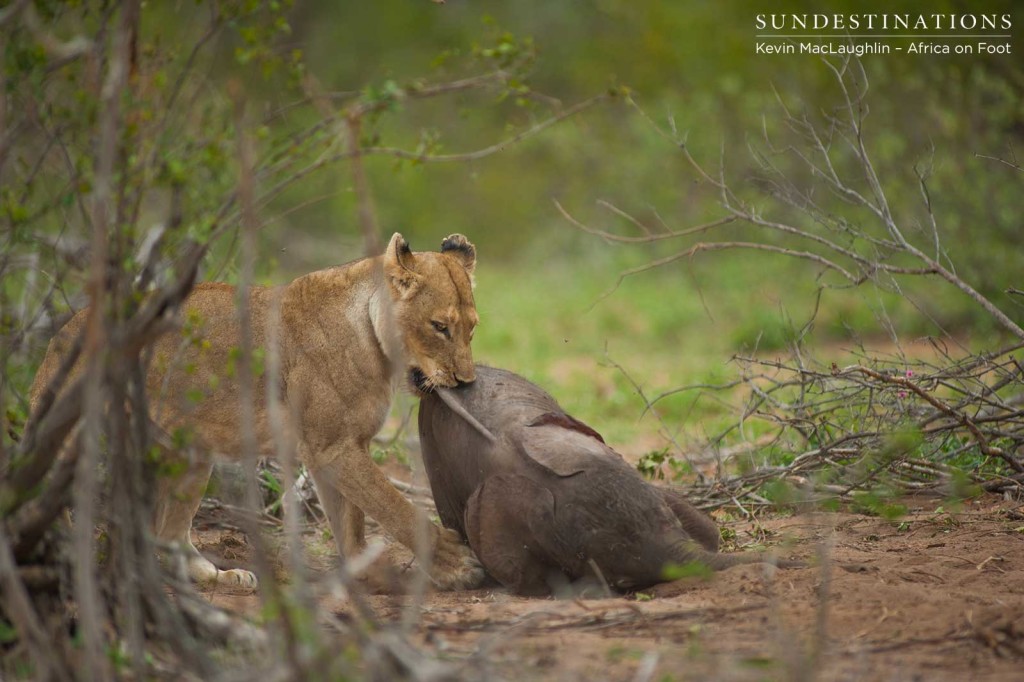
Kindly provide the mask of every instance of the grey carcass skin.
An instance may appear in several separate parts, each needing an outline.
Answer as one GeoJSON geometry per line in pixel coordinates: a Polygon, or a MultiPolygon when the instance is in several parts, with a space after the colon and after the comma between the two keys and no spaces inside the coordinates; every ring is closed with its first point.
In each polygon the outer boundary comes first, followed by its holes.
{"type": "Polygon", "coordinates": [[[548,594],[557,586],[590,577],[618,590],[640,589],[665,580],[665,566],[699,562],[713,569],[765,560],[757,555],[726,555],[717,553],[719,533],[715,523],[675,492],[649,484],[590,428],[566,414],[549,394],[517,374],[478,365],[476,382],[448,391],[447,400],[454,399],[480,423],[476,427],[457,414],[436,393],[423,397],[418,417],[423,458],[440,519],[445,526],[461,532],[488,572],[501,583],[519,594],[548,594]],[[480,424],[493,435],[493,440],[479,430],[480,424]]]}

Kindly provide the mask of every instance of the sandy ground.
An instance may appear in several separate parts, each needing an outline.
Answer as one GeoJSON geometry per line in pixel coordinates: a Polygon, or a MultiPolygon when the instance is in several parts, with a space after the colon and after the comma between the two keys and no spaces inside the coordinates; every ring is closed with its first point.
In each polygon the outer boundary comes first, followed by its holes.
{"type": "MultiPolygon", "coordinates": [[[[780,570],[760,565],[736,567],[706,580],[691,579],[664,584],[643,593],[602,599],[570,600],[519,598],[497,588],[427,595],[413,621],[411,639],[440,658],[462,665],[463,677],[502,680],[1019,680],[1024,679],[1024,504],[989,495],[952,510],[933,497],[908,499],[909,515],[897,522],[851,513],[809,514],[730,523],[738,545],[764,544],[785,556],[815,561],[816,567],[780,570]],[[816,561],[823,551],[829,558],[824,564],[816,561]]],[[[209,512],[201,516],[196,535],[200,549],[222,567],[250,565],[246,538],[209,512]]],[[[375,594],[368,599],[381,621],[399,623],[415,603],[411,596],[375,594]]],[[[327,575],[334,557],[320,542],[320,532],[308,534],[313,575],[327,575]]],[[[208,592],[210,599],[237,611],[255,613],[259,597],[208,592]]],[[[340,616],[350,613],[348,602],[327,599],[323,606],[340,616]]],[[[401,550],[391,549],[392,558],[402,561],[401,550]]]]}

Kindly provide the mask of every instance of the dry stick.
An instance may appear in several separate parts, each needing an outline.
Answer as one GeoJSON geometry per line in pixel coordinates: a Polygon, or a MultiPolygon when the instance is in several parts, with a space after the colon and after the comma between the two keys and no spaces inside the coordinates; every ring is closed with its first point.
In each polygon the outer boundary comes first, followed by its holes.
{"type": "MultiPolygon", "coordinates": [[[[737,221],[738,216],[729,216],[683,230],[663,232],[634,237],[620,235],[591,227],[574,218],[556,198],[553,202],[557,209],[568,222],[582,231],[610,241],[621,243],[648,243],[686,236],[711,230],[717,227],[737,221]]],[[[615,207],[607,202],[603,201],[598,203],[638,226],[642,225],[639,220],[630,214],[615,207]]]]}
{"type": "MultiPolygon", "coordinates": [[[[244,96],[238,83],[230,83],[234,102],[239,166],[239,181],[238,194],[241,211],[242,243],[242,260],[237,290],[240,344],[241,348],[238,372],[242,450],[245,460],[246,504],[249,509],[255,511],[260,509],[260,494],[255,472],[259,449],[256,432],[256,391],[253,373],[253,328],[250,295],[256,252],[257,217],[254,208],[254,184],[252,143],[246,129],[244,96]]],[[[304,666],[298,650],[297,630],[290,607],[269,563],[267,548],[259,528],[246,514],[239,519],[245,529],[249,540],[253,545],[258,577],[263,588],[264,604],[276,607],[279,615],[277,622],[282,628],[285,640],[284,648],[294,676],[304,677],[304,666]]]]}
{"type": "Polygon", "coordinates": [[[806,671],[808,680],[812,680],[819,671],[828,646],[828,633],[829,601],[831,597],[834,536],[830,534],[818,544],[818,550],[820,569],[820,580],[817,592],[816,625],[812,640],[812,648],[806,671]]]}
{"type": "MultiPolygon", "coordinates": [[[[360,137],[362,118],[370,109],[360,105],[349,110],[346,117],[347,151],[350,155],[354,187],[357,194],[359,223],[363,238],[365,255],[372,258],[383,250],[379,233],[372,195],[363,162],[364,153],[360,137]]],[[[423,512],[415,516],[416,529],[413,548],[414,554],[421,562],[423,570],[415,574],[409,592],[413,598],[402,619],[402,634],[395,633],[395,640],[380,642],[391,658],[415,672],[400,653],[408,647],[405,636],[416,624],[429,583],[428,564],[432,550],[432,529],[430,520],[423,512]]],[[[353,589],[351,578],[343,565],[342,576],[353,602],[360,611],[373,613],[371,608],[353,589]]],[[[385,293],[383,299],[384,314],[390,319],[384,327],[387,333],[398,334],[391,307],[389,294],[385,293]]],[[[384,341],[385,345],[403,348],[401,343],[393,343],[389,339],[384,341]]],[[[389,285],[382,283],[385,291],[389,285]]],[[[398,361],[399,366],[404,366],[404,362],[398,361]]],[[[382,271],[378,276],[383,277],[382,271]]]]}
{"type": "MultiPolygon", "coordinates": [[[[184,90],[184,86],[195,65],[196,58],[225,22],[215,7],[211,3],[209,24],[204,33],[192,46],[189,54],[169,91],[169,95],[163,103],[161,116],[158,123],[149,130],[149,139],[157,139],[167,134],[172,115],[176,112],[179,98],[184,90]]],[[[149,153],[141,157],[134,166],[133,172],[141,177],[153,173],[156,165],[162,162],[161,145],[152,145],[149,153]]],[[[172,206],[170,220],[168,225],[172,230],[181,226],[180,197],[180,186],[175,186],[172,190],[172,206]]],[[[137,224],[145,195],[144,187],[140,184],[136,192],[130,224],[137,224]]],[[[136,289],[144,289],[145,282],[136,282],[136,289]]],[[[195,88],[196,93],[202,92],[202,88],[195,88]]],[[[140,279],[145,280],[146,269],[140,279]]]]}
{"type": "Polygon", "coordinates": [[[646,264],[625,270],[620,273],[614,286],[602,294],[601,299],[605,298],[616,290],[626,278],[653,269],[687,258],[691,258],[699,252],[709,251],[751,249],[784,255],[816,263],[827,269],[837,272],[845,279],[852,284],[858,284],[863,282],[865,278],[853,274],[834,261],[812,252],[786,248],[755,242],[700,242],[683,251],[650,262],[646,264]]]}
{"type": "Polygon", "coordinates": [[[991,457],[998,457],[1004,460],[1017,472],[1024,472],[1024,465],[1011,455],[1000,448],[989,444],[988,440],[973,421],[965,414],[957,412],[910,380],[906,377],[885,375],[865,367],[857,366],[843,370],[858,372],[882,382],[897,385],[912,391],[939,410],[956,420],[968,429],[974,437],[982,453],[991,457]]]}
{"type": "Polygon", "coordinates": [[[107,565],[116,566],[117,590],[113,593],[117,608],[123,615],[117,624],[122,631],[129,664],[138,675],[145,670],[144,617],[142,613],[141,592],[150,589],[159,589],[162,584],[144,585],[140,582],[139,557],[151,549],[143,539],[150,524],[152,513],[146,513],[147,501],[152,498],[142,490],[142,475],[140,469],[145,457],[144,443],[137,450],[129,431],[129,419],[133,416],[141,417],[140,421],[145,422],[145,416],[126,412],[131,371],[131,366],[138,366],[138,356],[118,356],[112,359],[109,387],[111,408],[107,414],[108,425],[107,454],[111,470],[109,474],[108,531],[110,554],[107,565]]]}
{"type": "MultiPolygon", "coordinates": [[[[220,641],[226,642],[230,646],[257,653],[265,656],[271,643],[265,629],[253,624],[243,617],[235,615],[217,607],[201,595],[196,593],[190,581],[184,575],[182,580],[172,583],[171,586],[177,596],[174,614],[180,622],[179,629],[184,627],[183,615],[199,625],[199,630],[205,635],[211,635],[220,641]]],[[[196,653],[201,656],[200,679],[208,679],[212,677],[213,668],[203,647],[195,647],[196,653]]],[[[252,670],[241,672],[238,679],[252,679],[252,670]]],[[[292,674],[285,679],[296,679],[292,674]]],[[[181,637],[187,637],[187,633],[182,632],[181,637]]]]}
{"type": "MultiPolygon", "coordinates": [[[[314,613],[314,605],[309,595],[303,559],[302,544],[299,519],[300,511],[294,490],[298,467],[295,437],[288,432],[285,416],[286,407],[281,401],[280,314],[281,295],[279,290],[271,295],[269,312],[266,324],[267,354],[267,404],[271,433],[278,461],[282,463],[283,493],[282,503],[289,573],[294,591],[308,613],[314,613]]],[[[293,414],[291,423],[299,424],[298,415],[293,414]]]]}
{"type": "MultiPolygon", "coordinates": [[[[10,150],[11,144],[16,137],[13,130],[9,130],[8,111],[8,73],[6,69],[0,69],[0,185],[4,184],[3,171],[10,150]]],[[[17,10],[27,4],[27,0],[18,0],[8,7],[0,11],[0,50],[7,54],[7,42],[14,33],[2,31],[4,26],[15,14],[17,10]]]]}
{"type": "Polygon", "coordinates": [[[360,137],[362,123],[361,114],[350,112],[346,119],[346,128],[348,147],[353,183],[357,198],[358,221],[363,236],[364,250],[364,256],[370,257],[380,254],[383,250],[383,245],[378,231],[376,213],[363,162],[363,151],[360,137]]]}
{"type": "MultiPolygon", "coordinates": [[[[867,258],[826,238],[803,229],[784,223],[764,219],[740,200],[723,181],[713,179],[693,157],[688,147],[681,145],[681,150],[688,164],[709,182],[713,182],[724,193],[723,206],[735,219],[810,241],[853,261],[866,273],[856,280],[850,280],[855,284],[859,284],[878,271],[894,274],[919,275],[934,274],[931,268],[910,268],[898,266],[867,258]]],[[[827,179],[839,192],[849,194],[860,202],[870,206],[868,200],[843,184],[830,166],[831,178],[819,169],[816,174],[827,179]]],[[[871,236],[859,232],[858,237],[864,237],[871,241],[871,236]]],[[[813,169],[817,168],[810,161],[803,159],[813,169]]],[[[786,197],[778,197],[784,201],[786,197]]]]}
{"type": "Polygon", "coordinates": [[[3,597],[3,612],[15,624],[21,640],[28,651],[35,666],[39,667],[33,671],[42,679],[71,680],[72,676],[59,652],[53,645],[50,637],[45,631],[27,590],[18,575],[18,570],[10,550],[10,545],[4,524],[0,522],[0,587],[3,597]]]}
{"type": "MultiPolygon", "coordinates": [[[[365,255],[369,257],[378,254],[383,250],[379,233],[372,195],[363,163],[363,153],[360,136],[363,112],[357,107],[348,113],[346,124],[347,139],[354,186],[357,195],[359,224],[363,234],[365,255]]],[[[402,624],[403,633],[407,633],[414,627],[425,596],[429,578],[427,572],[432,550],[430,521],[424,513],[415,515],[414,555],[420,560],[423,571],[413,574],[413,581],[409,591],[413,598],[409,606],[403,613],[402,624]]],[[[383,297],[384,314],[390,319],[384,328],[392,335],[399,335],[389,297],[386,292],[383,297]]],[[[401,348],[403,344],[385,340],[385,345],[401,348]]],[[[385,292],[389,285],[383,282],[385,292]]]]}
{"type": "MultiPolygon", "coordinates": [[[[34,5],[30,3],[24,8],[23,21],[25,25],[39,44],[45,48],[47,54],[52,55],[57,63],[62,63],[74,60],[98,48],[91,40],[83,36],[76,36],[64,42],[47,30],[43,20],[36,10],[34,5]]],[[[125,12],[133,9],[127,6],[122,12],[123,17],[125,12]]]]}
{"type": "MultiPolygon", "coordinates": [[[[486,636],[477,638],[475,649],[466,660],[463,669],[469,668],[477,673],[476,679],[489,679],[495,676],[487,674],[487,664],[491,662],[491,654],[498,646],[506,644],[519,634],[532,621],[551,613],[539,610],[529,612],[520,616],[513,621],[506,621],[507,625],[503,628],[486,636]]],[[[475,679],[467,675],[462,675],[468,679],[475,679]]],[[[428,629],[432,626],[427,624],[428,629]]]]}
{"type": "Polygon", "coordinates": [[[45,489],[38,495],[18,508],[17,512],[11,516],[7,517],[6,524],[12,535],[13,549],[16,561],[23,561],[28,557],[45,532],[70,502],[70,493],[79,454],[81,450],[81,432],[70,447],[61,448],[62,455],[55,466],[45,489]]]}
{"type": "MultiPolygon", "coordinates": [[[[346,121],[346,140],[348,147],[346,151],[352,161],[353,182],[357,195],[359,224],[364,244],[364,256],[368,258],[381,254],[382,249],[377,227],[372,195],[362,162],[360,133],[361,129],[361,114],[357,112],[350,112],[346,121]]],[[[380,631],[380,622],[374,609],[366,598],[347,564],[353,557],[343,557],[338,569],[338,575],[353,604],[363,620],[355,630],[358,636],[367,641],[371,635],[365,630],[380,631]]],[[[391,314],[390,299],[386,294],[382,300],[387,320],[384,328],[394,334],[394,322],[391,314]]],[[[381,270],[374,275],[383,279],[383,271],[381,270]]],[[[384,342],[391,345],[389,339],[384,342]]]]}
{"type": "Polygon", "coordinates": [[[53,406],[59,391],[63,388],[72,370],[80,355],[84,343],[85,333],[84,329],[75,339],[62,360],[57,372],[53,376],[40,396],[30,415],[15,456],[15,462],[30,456],[35,457],[15,472],[12,484],[15,489],[25,490],[34,485],[48,470],[57,453],[51,434],[55,431],[67,430],[79,418],[82,405],[80,398],[70,401],[66,400],[55,408],[53,406]],[[51,409],[59,417],[51,416],[51,409]]]}
{"type": "MultiPolygon", "coordinates": [[[[145,619],[141,595],[146,592],[163,588],[162,581],[145,584],[141,580],[141,557],[153,551],[152,543],[146,541],[153,521],[152,492],[145,489],[143,470],[148,443],[145,431],[146,418],[144,399],[140,403],[137,398],[144,389],[135,383],[144,381],[140,361],[141,345],[131,347],[124,353],[124,337],[115,332],[111,355],[105,379],[111,399],[107,415],[106,437],[110,467],[109,499],[105,507],[109,527],[111,555],[107,563],[115,572],[118,588],[112,596],[115,625],[126,646],[130,670],[139,678],[145,673],[145,619]]],[[[135,133],[127,135],[123,130],[116,163],[122,170],[118,188],[118,206],[114,225],[137,225],[143,192],[141,184],[135,187],[134,207],[129,215],[132,170],[128,150],[136,145],[135,133]]],[[[127,44],[124,48],[126,78],[135,75],[138,42],[139,6],[133,3],[122,9],[127,44]]],[[[132,283],[125,268],[121,266],[117,277],[110,275],[111,301],[120,303],[131,300],[132,283]]],[[[114,230],[116,247],[108,256],[120,264],[132,249],[133,238],[125,228],[114,230]]],[[[123,305],[117,305],[110,314],[121,329],[127,327],[123,305]]]]}
{"type": "Polygon", "coordinates": [[[531,137],[565,119],[572,117],[593,106],[609,99],[609,95],[599,95],[578,103],[551,117],[507,139],[476,151],[450,154],[430,154],[423,152],[410,152],[396,148],[373,146],[362,149],[362,154],[382,154],[406,160],[422,162],[445,163],[474,161],[504,150],[508,147],[531,137]]]}
{"type": "Polygon", "coordinates": [[[488,618],[471,621],[463,619],[456,622],[425,623],[424,628],[429,631],[482,632],[515,627],[524,629],[526,635],[565,630],[576,630],[605,629],[630,624],[652,627],[657,622],[691,618],[703,620],[717,620],[729,615],[744,614],[769,608],[770,604],[766,601],[762,603],[753,603],[732,607],[695,608],[677,609],[652,613],[636,605],[624,608],[614,607],[590,611],[581,616],[546,610],[530,612],[511,620],[499,620],[488,618]],[[530,621],[542,621],[535,624],[530,621]]]}
{"type": "MultiPolygon", "coordinates": [[[[146,586],[141,595],[147,618],[157,633],[156,640],[169,643],[176,651],[180,660],[189,661],[200,677],[204,679],[213,675],[213,666],[205,649],[199,646],[197,640],[188,629],[176,603],[172,603],[165,586],[166,577],[158,562],[156,544],[152,535],[150,521],[153,510],[143,503],[142,507],[147,509],[148,515],[134,526],[139,548],[136,555],[140,584],[146,586]]],[[[145,459],[141,456],[153,441],[145,378],[146,367],[140,362],[136,362],[131,369],[131,382],[129,390],[133,421],[133,437],[136,448],[136,465],[140,478],[146,469],[145,459]]],[[[178,587],[175,594],[180,595],[195,588],[190,583],[185,587],[178,587]]],[[[148,486],[155,486],[155,472],[149,471],[148,486]]],[[[150,500],[152,489],[143,488],[142,493],[150,500]]]]}
{"type": "MultiPolygon", "coordinates": [[[[963,408],[961,406],[944,410],[936,410],[936,414],[955,412],[957,414],[947,414],[955,419],[954,423],[950,424],[939,425],[930,429],[923,428],[928,420],[919,424],[925,433],[947,433],[956,426],[964,424],[964,420],[963,415],[955,411],[963,408]]],[[[887,376],[883,375],[882,383],[888,383],[897,382],[901,384],[908,380],[895,377],[887,376]]],[[[869,433],[861,433],[859,434],[851,434],[845,437],[846,439],[870,437],[880,435],[869,433]]],[[[920,385],[913,385],[917,387],[914,392],[919,394],[927,388],[927,384],[923,383],[920,385]]],[[[991,355],[983,360],[987,365],[993,359],[991,355]]],[[[839,376],[839,371],[837,368],[833,370],[833,376],[839,376]]],[[[778,363],[771,363],[763,360],[760,364],[769,364],[774,365],[778,363]]],[[[794,465],[784,468],[791,471],[795,469],[794,465]]],[[[978,363],[973,360],[969,365],[974,366],[978,363]]],[[[929,395],[922,396],[930,402],[929,395]]],[[[998,454],[994,452],[990,450],[990,454],[998,454]]],[[[910,483],[904,483],[904,485],[914,485],[910,483]]],[[[1013,418],[1013,413],[1007,418],[1013,418]]],[[[829,451],[835,451],[831,446],[829,451]]],[[[923,378],[917,381],[924,382],[923,378]]],[[[901,463],[896,463],[898,468],[901,463]]],[[[845,492],[844,489],[839,492],[845,492]]],[[[934,485],[930,483],[928,485],[934,485]]]]}
{"type": "Polygon", "coordinates": [[[1024,171],[1024,168],[1014,161],[1010,161],[1002,158],[978,153],[975,153],[974,157],[994,161],[1008,166],[1018,171],[1024,171]]]}
{"type": "Polygon", "coordinates": [[[0,10],[0,28],[4,27],[10,22],[15,19],[18,15],[26,6],[30,4],[31,0],[16,0],[4,9],[0,10]]]}
{"type": "Polygon", "coordinates": [[[91,261],[89,291],[91,306],[87,319],[84,355],[87,360],[82,455],[78,463],[73,497],[76,511],[72,540],[75,559],[73,578],[83,643],[84,665],[89,675],[99,679],[108,679],[112,676],[108,661],[103,652],[103,616],[98,602],[100,595],[96,577],[94,532],[97,478],[105,401],[104,370],[110,360],[106,356],[107,276],[108,234],[111,230],[112,210],[112,189],[119,137],[122,127],[120,102],[126,87],[133,40],[139,20],[139,0],[128,0],[122,5],[120,21],[114,32],[107,72],[100,94],[98,143],[93,188],[91,261]]]}

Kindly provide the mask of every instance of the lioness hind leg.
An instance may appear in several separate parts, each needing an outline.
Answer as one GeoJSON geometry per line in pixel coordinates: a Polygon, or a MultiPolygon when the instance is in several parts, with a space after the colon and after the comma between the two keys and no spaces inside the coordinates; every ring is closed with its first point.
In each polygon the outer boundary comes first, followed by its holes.
{"type": "MultiPolygon", "coordinates": [[[[200,505],[210,478],[213,466],[212,460],[207,457],[189,458],[183,472],[163,475],[158,484],[157,502],[154,519],[154,533],[161,540],[178,546],[185,556],[189,577],[198,584],[216,584],[253,589],[257,587],[257,578],[250,571],[239,569],[220,570],[211,562],[200,554],[193,544],[190,533],[193,519],[200,505]]],[[[175,458],[179,456],[165,453],[166,458],[175,458]]]]}

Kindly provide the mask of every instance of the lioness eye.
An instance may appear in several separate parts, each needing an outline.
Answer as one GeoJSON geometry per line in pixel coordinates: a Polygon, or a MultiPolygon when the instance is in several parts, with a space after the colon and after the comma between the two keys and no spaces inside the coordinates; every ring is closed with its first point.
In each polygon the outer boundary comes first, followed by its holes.
{"type": "Polygon", "coordinates": [[[444,334],[446,338],[449,337],[448,325],[437,321],[432,321],[432,325],[437,332],[444,334]]]}

